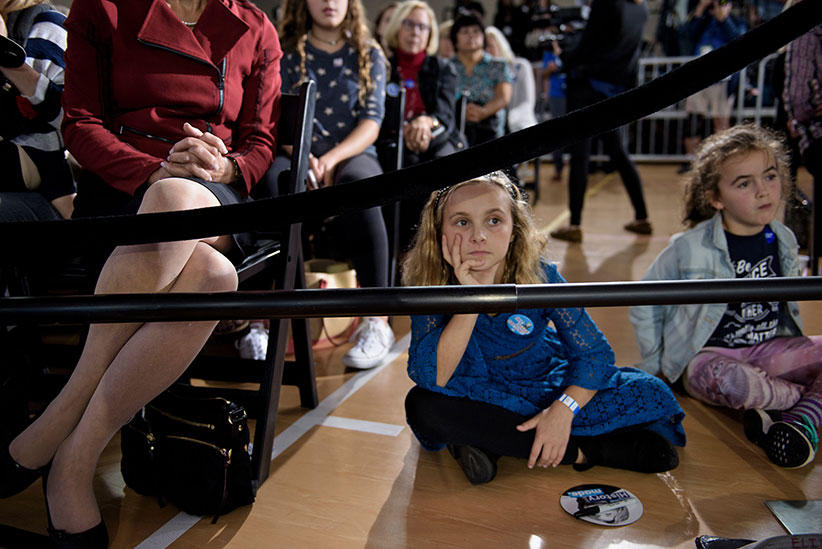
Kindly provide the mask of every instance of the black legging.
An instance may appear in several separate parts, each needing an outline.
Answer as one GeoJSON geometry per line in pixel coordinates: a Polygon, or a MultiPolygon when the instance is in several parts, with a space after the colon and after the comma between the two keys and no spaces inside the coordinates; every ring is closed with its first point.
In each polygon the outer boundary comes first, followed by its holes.
{"type": "MultiPolygon", "coordinates": [[[[384,220],[380,206],[348,213],[342,216],[349,256],[357,273],[357,278],[361,287],[388,287],[388,239],[384,220]]],[[[381,174],[382,169],[376,157],[365,152],[338,163],[335,170],[334,185],[342,185],[381,174]]],[[[252,192],[252,196],[259,198],[275,196],[279,195],[278,183],[280,175],[284,170],[289,169],[291,160],[286,154],[278,153],[271,167],[252,192]]]]}
{"type": "MultiPolygon", "coordinates": [[[[647,219],[647,214],[640,177],[634,164],[627,154],[616,129],[599,136],[612,163],[619,173],[635,211],[635,219],[647,219]]],[[[589,139],[576,143],[569,148],[571,153],[569,183],[570,225],[580,225],[583,206],[587,183],[592,140],[589,139]]],[[[567,79],[567,93],[568,113],[608,98],[605,95],[593,89],[586,79],[567,79]]]]}
{"type": "MultiPolygon", "coordinates": [[[[368,209],[347,213],[342,216],[345,229],[349,253],[361,287],[388,287],[388,238],[381,207],[373,207],[368,209]]],[[[381,174],[382,169],[376,157],[365,152],[339,163],[335,169],[334,185],[342,185],[381,174]]]]}
{"type": "Polygon", "coordinates": [[[811,263],[811,274],[815,276],[819,273],[818,261],[822,253],[822,140],[812,140],[811,143],[804,152],[802,156],[803,164],[813,177],[813,214],[811,226],[811,251],[810,255],[811,263]]]}
{"type": "MultiPolygon", "coordinates": [[[[408,392],[405,403],[407,420],[413,432],[424,444],[430,447],[441,443],[473,446],[487,451],[497,456],[507,456],[525,459],[529,458],[535,435],[535,429],[523,432],[515,428],[531,417],[520,415],[498,406],[465,398],[453,397],[415,387],[408,392]]],[[[561,464],[573,464],[578,455],[577,442],[581,437],[571,437],[561,464]]]]}

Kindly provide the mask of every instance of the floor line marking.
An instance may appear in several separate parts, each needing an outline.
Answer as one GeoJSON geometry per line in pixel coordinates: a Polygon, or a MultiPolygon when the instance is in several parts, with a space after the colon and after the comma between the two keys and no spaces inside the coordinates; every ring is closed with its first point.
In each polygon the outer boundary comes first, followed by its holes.
{"type": "Polygon", "coordinates": [[[182,512],[180,512],[167,522],[141,543],[135,549],[159,549],[167,547],[175,541],[203,518],[182,512]]]}
{"type": "Polygon", "coordinates": [[[328,416],[318,424],[323,426],[349,430],[387,436],[396,437],[401,433],[405,426],[400,425],[335,416],[328,416]]]}
{"type": "MultiPolygon", "coordinates": [[[[337,407],[360,389],[408,349],[410,342],[410,332],[395,343],[381,365],[372,369],[360,371],[325,399],[315,408],[306,413],[274,439],[271,460],[284,451],[315,425],[323,424],[337,407]]],[[[137,549],[151,549],[167,547],[183,535],[204,517],[194,516],[181,511],[137,546],[137,549]]],[[[358,421],[345,418],[331,418],[336,425],[329,426],[340,427],[344,424],[351,426],[358,421]]],[[[360,422],[375,424],[377,422],[360,422]]]]}
{"type": "Polygon", "coordinates": [[[328,416],[341,404],[390,364],[401,354],[407,350],[410,343],[410,334],[408,334],[394,345],[382,365],[370,370],[364,370],[356,374],[325,399],[314,409],[309,411],[275,438],[272,451],[272,460],[286,449],[310,429],[321,422],[328,416]]]}

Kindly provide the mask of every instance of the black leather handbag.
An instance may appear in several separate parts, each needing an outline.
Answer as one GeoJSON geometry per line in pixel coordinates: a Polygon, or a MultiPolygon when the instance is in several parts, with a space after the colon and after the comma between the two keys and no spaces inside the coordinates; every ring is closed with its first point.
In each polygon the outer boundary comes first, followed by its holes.
{"type": "Polygon", "coordinates": [[[126,485],[142,495],[157,496],[161,501],[168,501],[187,513],[201,516],[214,515],[214,523],[221,514],[254,501],[250,456],[248,451],[249,437],[246,411],[242,406],[222,398],[192,398],[166,391],[140,411],[121,431],[122,462],[121,469],[126,485]]]}

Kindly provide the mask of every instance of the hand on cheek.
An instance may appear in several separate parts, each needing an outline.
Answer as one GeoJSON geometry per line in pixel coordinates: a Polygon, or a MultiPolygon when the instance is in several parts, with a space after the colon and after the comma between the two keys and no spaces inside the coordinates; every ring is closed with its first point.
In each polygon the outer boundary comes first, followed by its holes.
{"type": "Polygon", "coordinates": [[[477,285],[482,283],[473,275],[472,268],[477,266],[479,262],[475,259],[467,259],[463,260],[461,253],[462,235],[456,234],[452,242],[448,243],[446,235],[442,235],[442,241],[443,257],[448,264],[452,266],[456,277],[458,281],[461,285],[477,285]]]}

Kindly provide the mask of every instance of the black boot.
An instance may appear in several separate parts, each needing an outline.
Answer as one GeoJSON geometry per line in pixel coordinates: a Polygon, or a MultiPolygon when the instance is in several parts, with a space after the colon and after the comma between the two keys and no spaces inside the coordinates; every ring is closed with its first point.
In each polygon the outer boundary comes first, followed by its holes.
{"type": "Polygon", "coordinates": [[[472,446],[447,444],[447,448],[451,455],[457,460],[469,481],[475,485],[487,483],[491,481],[495,477],[497,470],[496,459],[481,449],[472,446]]]}

